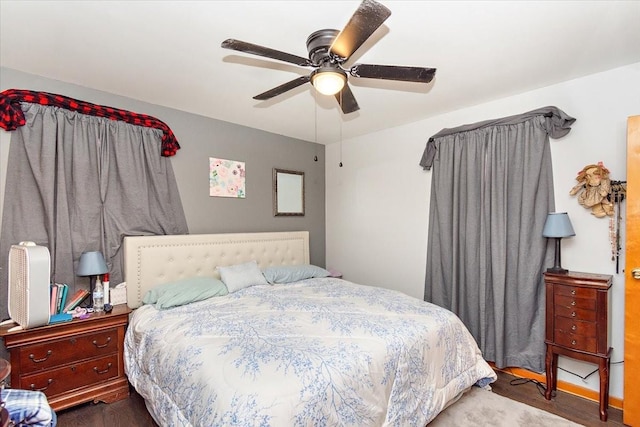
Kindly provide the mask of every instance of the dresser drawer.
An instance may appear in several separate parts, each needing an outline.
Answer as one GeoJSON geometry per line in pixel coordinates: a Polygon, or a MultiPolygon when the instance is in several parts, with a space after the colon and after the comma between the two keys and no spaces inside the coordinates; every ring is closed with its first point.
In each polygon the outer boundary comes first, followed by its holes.
{"type": "Polygon", "coordinates": [[[556,333],[560,332],[560,333],[581,335],[582,336],[595,338],[597,331],[597,324],[594,322],[590,322],[578,320],[571,318],[556,316],[555,321],[555,329],[556,333]]]}
{"type": "Polygon", "coordinates": [[[73,336],[40,344],[28,345],[20,348],[20,359],[21,373],[26,374],[50,368],[85,359],[93,358],[118,352],[118,328],[113,328],[108,330],[80,335],[73,336]]]}
{"type": "Polygon", "coordinates": [[[571,296],[579,298],[595,299],[597,294],[597,290],[593,289],[571,286],[567,286],[555,285],[555,294],[560,295],[571,296]]]}
{"type": "Polygon", "coordinates": [[[595,298],[581,298],[577,297],[560,295],[555,295],[554,300],[555,304],[561,306],[568,307],[572,308],[572,307],[590,310],[596,310],[596,304],[597,302],[595,298]]]}
{"type": "Polygon", "coordinates": [[[564,317],[566,318],[592,322],[596,321],[597,315],[597,311],[591,310],[568,307],[558,305],[554,307],[556,316],[559,317],[564,317]]]}
{"type": "Polygon", "coordinates": [[[46,371],[20,377],[20,384],[18,388],[29,390],[36,390],[44,392],[47,397],[50,397],[76,389],[118,377],[118,353],[104,357],[85,361],[46,371]]]}
{"type": "Polygon", "coordinates": [[[568,333],[565,333],[559,330],[555,330],[555,343],[558,345],[577,350],[586,351],[586,352],[595,353],[597,349],[597,344],[595,336],[587,336],[568,333]]]}

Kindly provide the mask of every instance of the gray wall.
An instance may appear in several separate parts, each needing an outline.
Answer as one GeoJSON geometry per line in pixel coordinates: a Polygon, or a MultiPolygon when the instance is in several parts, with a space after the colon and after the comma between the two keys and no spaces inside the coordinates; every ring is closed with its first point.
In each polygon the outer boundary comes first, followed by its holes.
{"type": "MultiPolygon", "coordinates": [[[[310,231],[310,254],[312,263],[321,266],[325,266],[325,169],[324,146],[229,123],[120,96],[41,77],[6,68],[0,68],[0,90],[21,89],[50,92],[98,104],[110,106],[153,116],[167,123],[175,134],[182,148],[171,159],[189,228],[190,234],[211,233],[306,230],[310,231]],[[305,172],[305,217],[274,217],[272,203],[272,168],[279,168],[305,172]],[[209,167],[209,157],[214,157],[246,162],[246,199],[210,197],[208,177],[209,167]],[[313,160],[317,154],[318,161],[313,160]]],[[[10,132],[0,130],[0,190],[4,189],[10,132]]],[[[0,206],[4,199],[4,190],[0,194],[0,206]]]]}

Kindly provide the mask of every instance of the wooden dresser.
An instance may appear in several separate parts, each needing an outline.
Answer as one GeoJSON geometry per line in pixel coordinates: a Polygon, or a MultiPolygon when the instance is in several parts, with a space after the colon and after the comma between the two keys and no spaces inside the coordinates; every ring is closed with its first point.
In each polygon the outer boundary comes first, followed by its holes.
{"type": "Polygon", "coordinates": [[[10,354],[11,370],[11,387],[16,389],[37,390],[44,392],[53,410],[60,410],[89,401],[101,401],[109,403],[125,398],[129,395],[129,384],[124,372],[123,355],[124,337],[130,310],[126,305],[117,305],[111,313],[92,314],[88,319],[76,319],[72,321],[19,331],[8,332],[9,327],[0,327],[0,334],[10,354]]]}
{"type": "Polygon", "coordinates": [[[565,274],[544,273],[546,290],[546,368],[547,388],[544,396],[549,401],[557,387],[557,376],[558,354],[598,365],[600,378],[600,420],[607,421],[609,389],[609,370],[611,349],[609,345],[610,334],[608,317],[610,310],[610,302],[609,291],[612,284],[612,276],[588,273],[572,272],[565,274]]]}

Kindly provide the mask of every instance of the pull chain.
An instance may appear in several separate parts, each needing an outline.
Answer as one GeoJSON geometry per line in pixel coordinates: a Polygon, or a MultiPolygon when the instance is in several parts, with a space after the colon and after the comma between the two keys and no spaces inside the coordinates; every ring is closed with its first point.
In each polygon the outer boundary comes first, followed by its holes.
{"type": "MultiPolygon", "coordinates": [[[[340,158],[339,167],[343,167],[342,158],[342,120],[340,110],[338,111],[339,125],[339,140],[340,148],[339,146],[340,154],[340,158]]],[[[342,97],[343,93],[344,92],[340,91],[340,107],[341,109],[343,104],[343,100],[342,97]]]]}
{"type": "Polygon", "coordinates": [[[318,139],[318,132],[317,128],[318,128],[317,124],[318,120],[317,107],[317,95],[315,89],[314,92],[314,140],[316,144],[315,151],[316,149],[316,153],[314,157],[314,161],[318,161],[317,149],[318,139]]]}

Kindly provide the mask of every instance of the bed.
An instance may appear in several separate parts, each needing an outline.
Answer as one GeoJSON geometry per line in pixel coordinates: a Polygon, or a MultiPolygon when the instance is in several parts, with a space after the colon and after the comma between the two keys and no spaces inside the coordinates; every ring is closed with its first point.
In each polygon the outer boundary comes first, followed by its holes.
{"type": "Polygon", "coordinates": [[[225,295],[186,301],[170,308],[157,309],[157,304],[142,304],[146,294],[162,284],[178,284],[199,278],[219,277],[217,267],[234,266],[255,261],[261,270],[283,266],[302,271],[309,267],[309,232],[280,232],[204,235],[125,237],[124,248],[128,304],[134,310],[125,337],[125,371],[132,385],[145,400],[148,410],[160,426],[424,426],[473,385],[485,387],[496,379],[495,373],[485,361],[469,332],[453,313],[396,291],[357,284],[317,273],[299,280],[243,287],[225,295]]]}

